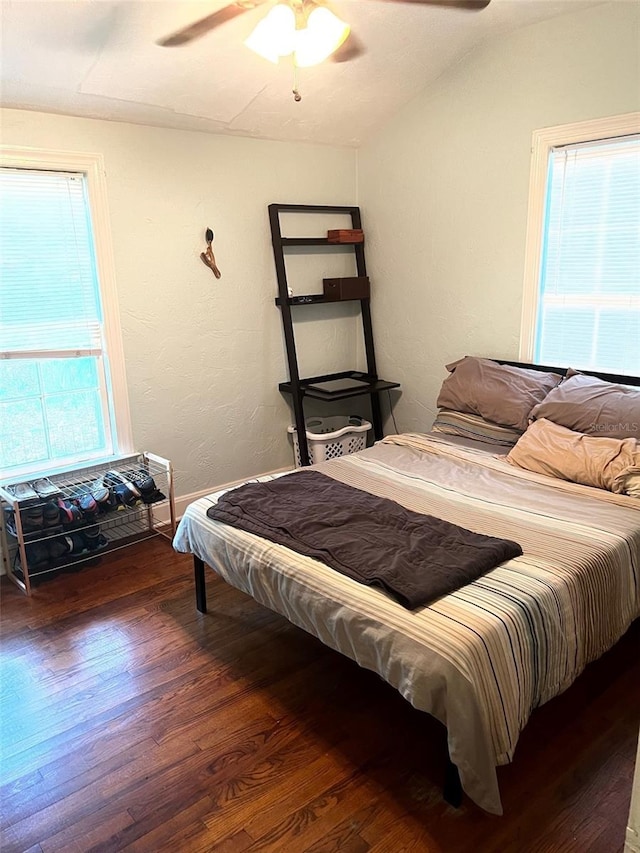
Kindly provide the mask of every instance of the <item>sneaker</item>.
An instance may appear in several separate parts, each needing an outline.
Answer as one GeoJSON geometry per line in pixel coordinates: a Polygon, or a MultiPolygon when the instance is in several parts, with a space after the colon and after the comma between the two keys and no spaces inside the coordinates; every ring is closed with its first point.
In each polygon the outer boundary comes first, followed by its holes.
{"type": "Polygon", "coordinates": [[[115,489],[116,486],[121,485],[125,485],[133,494],[136,498],[140,498],[140,492],[133,482],[119,472],[114,470],[109,470],[104,476],[103,480],[104,484],[115,489]]]}
{"type": "Polygon", "coordinates": [[[42,504],[34,506],[28,507],[20,510],[20,517],[22,530],[25,535],[43,530],[44,526],[44,517],[42,504]]]}
{"type": "Polygon", "coordinates": [[[97,479],[90,487],[90,493],[100,508],[103,504],[109,504],[110,492],[108,488],[103,483],[102,479],[97,479]]]}
{"type": "Polygon", "coordinates": [[[62,559],[70,552],[69,537],[65,536],[60,536],[50,539],[46,544],[48,548],[49,558],[53,563],[62,559]]]}
{"type": "Polygon", "coordinates": [[[38,493],[27,483],[22,483],[7,487],[8,491],[20,502],[26,502],[28,501],[33,502],[38,500],[38,493]]]}
{"type": "Polygon", "coordinates": [[[83,487],[83,493],[90,494],[96,504],[96,510],[98,514],[105,513],[116,507],[117,503],[115,495],[112,490],[104,484],[102,478],[99,478],[92,483],[83,487]]]}
{"type": "Polygon", "coordinates": [[[143,468],[136,472],[132,472],[132,476],[131,481],[140,492],[142,500],[145,504],[150,504],[165,499],[165,495],[159,491],[154,480],[143,468]]]}
{"type": "Polygon", "coordinates": [[[82,521],[82,513],[80,509],[73,501],[59,498],[57,502],[60,520],[63,525],[72,525],[82,521]]]}
{"type": "Polygon", "coordinates": [[[50,567],[50,559],[49,550],[46,542],[34,542],[25,546],[27,561],[30,573],[42,571],[50,567]]]}
{"type": "Polygon", "coordinates": [[[89,532],[81,531],[71,533],[64,537],[66,541],[68,554],[69,553],[75,557],[101,550],[109,543],[106,537],[100,533],[98,526],[96,524],[95,529],[91,528],[89,532]]]}
{"type": "Polygon", "coordinates": [[[88,551],[93,552],[103,548],[109,543],[105,536],[101,533],[98,525],[95,526],[88,528],[82,532],[85,543],[85,546],[88,551]]]}
{"type": "Polygon", "coordinates": [[[57,501],[47,501],[43,506],[42,510],[43,512],[43,525],[47,532],[51,532],[53,528],[58,527],[60,523],[60,510],[57,501]]]}
{"type": "Polygon", "coordinates": [[[64,536],[67,552],[74,556],[81,554],[87,550],[85,540],[82,532],[73,532],[64,536]]]}
{"type": "Polygon", "coordinates": [[[115,495],[118,506],[116,507],[120,510],[131,507],[139,506],[142,503],[138,489],[134,491],[128,484],[122,483],[114,486],[113,491],[115,495]]]}
{"type": "Polygon", "coordinates": [[[86,522],[90,523],[94,522],[98,511],[98,504],[91,494],[88,493],[78,498],[76,502],[79,507],[83,517],[86,522]]]}
{"type": "Polygon", "coordinates": [[[46,499],[60,494],[60,490],[47,478],[41,478],[30,484],[39,497],[46,499]]]}

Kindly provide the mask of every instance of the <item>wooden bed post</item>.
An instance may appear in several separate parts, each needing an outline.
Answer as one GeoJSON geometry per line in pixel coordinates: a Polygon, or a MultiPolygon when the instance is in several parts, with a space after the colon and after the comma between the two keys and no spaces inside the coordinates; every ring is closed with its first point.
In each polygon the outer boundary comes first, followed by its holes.
{"type": "Polygon", "coordinates": [[[446,802],[455,808],[459,808],[462,804],[463,792],[460,780],[458,768],[448,756],[443,790],[443,797],[446,802]]]}
{"type": "Polygon", "coordinates": [[[202,559],[195,555],[193,555],[194,572],[195,580],[196,602],[197,610],[203,614],[207,612],[205,578],[205,565],[202,559]]]}

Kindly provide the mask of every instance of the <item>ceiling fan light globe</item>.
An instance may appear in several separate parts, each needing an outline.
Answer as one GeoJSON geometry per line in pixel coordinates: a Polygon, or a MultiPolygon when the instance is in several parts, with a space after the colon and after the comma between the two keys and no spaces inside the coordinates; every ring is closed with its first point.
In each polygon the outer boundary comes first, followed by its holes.
{"type": "Polygon", "coordinates": [[[291,54],[294,50],[296,33],[295,24],[296,26],[295,15],[290,6],[283,4],[277,4],[269,12],[257,25],[244,43],[250,49],[267,60],[277,64],[279,57],[291,54]]]}
{"type": "Polygon", "coordinates": [[[296,31],[296,39],[294,55],[295,64],[300,67],[309,67],[320,63],[337,50],[349,35],[350,27],[327,8],[319,6],[313,9],[308,17],[306,28],[296,31]]]}

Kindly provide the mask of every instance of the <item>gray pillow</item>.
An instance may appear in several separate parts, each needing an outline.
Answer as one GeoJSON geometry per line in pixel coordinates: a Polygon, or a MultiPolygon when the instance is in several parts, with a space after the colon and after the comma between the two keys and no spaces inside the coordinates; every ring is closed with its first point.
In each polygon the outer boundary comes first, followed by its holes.
{"type": "Polygon", "coordinates": [[[531,413],[532,419],[545,418],[577,432],[597,436],[620,439],[631,438],[640,439],[640,390],[625,386],[607,382],[597,378],[578,373],[573,375],[552,391],[540,404],[535,406],[531,413]]]}
{"type": "Polygon", "coordinates": [[[493,360],[468,356],[447,366],[451,374],[443,383],[437,402],[437,407],[476,414],[491,422],[523,431],[527,428],[531,411],[563,379],[560,374],[551,373],[499,364],[493,360]]]}

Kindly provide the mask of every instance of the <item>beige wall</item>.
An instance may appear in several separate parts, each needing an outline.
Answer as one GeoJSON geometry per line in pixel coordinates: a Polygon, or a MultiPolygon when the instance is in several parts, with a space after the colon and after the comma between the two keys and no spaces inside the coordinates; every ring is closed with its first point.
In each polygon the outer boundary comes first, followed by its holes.
{"type": "Polygon", "coordinates": [[[431,425],[444,364],[466,354],[513,358],[518,357],[531,138],[533,129],[633,111],[640,108],[640,58],[639,4],[620,0],[577,13],[569,13],[502,38],[470,54],[459,65],[405,108],[359,155],[359,197],[367,234],[368,265],[380,284],[373,310],[380,375],[403,382],[403,394],[395,410],[400,430],[425,430],[431,425]]]}
{"type": "MultiPolygon", "coordinates": [[[[279,309],[275,308],[276,282],[267,211],[268,202],[350,204],[356,201],[354,150],[235,138],[5,109],[1,115],[1,140],[4,144],[102,153],[104,157],[135,447],[171,457],[177,470],[177,493],[182,495],[293,463],[285,428],[290,421],[289,405],[276,386],[287,377],[279,309]],[[218,282],[200,260],[207,225],[215,230],[214,250],[223,278],[218,282]]],[[[314,321],[327,305],[307,310],[300,334],[302,368],[309,373],[351,368],[355,363],[354,315],[330,326],[314,321]]],[[[297,293],[321,288],[322,270],[292,258],[297,293]]],[[[334,257],[325,275],[345,274],[340,257],[334,257]]]]}
{"type": "MultiPolygon", "coordinates": [[[[374,298],[372,307],[380,375],[403,383],[403,393],[396,412],[400,430],[429,428],[445,362],[467,353],[510,357],[518,352],[531,130],[540,127],[630,111],[640,107],[638,5],[623,0],[535,25],[477,50],[406,108],[358,156],[352,150],[235,138],[14,110],[1,111],[1,140],[7,144],[104,153],[135,444],[172,458],[177,470],[177,492],[184,495],[291,463],[286,427],[290,420],[289,406],[276,387],[287,375],[279,312],[273,304],[276,286],[266,207],[270,201],[349,204],[361,199],[374,298]],[[198,259],[207,225],[216,231],[215,252],[224,277],[218,282],[198,259]]],[[[364,366],[357,318],[347,307],[318,306],[302,311],[298,337],[303,374],[364,366]],[[322,323],[342,311],[347,313],[338,323],[322,323]]],[[[302,251],[290,261],[296,292],[320,289],[322,275],[350,274],[339,255],[328,266],[302,251]]]]}

